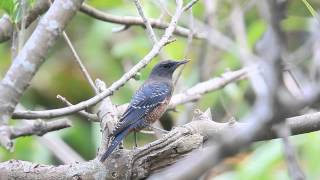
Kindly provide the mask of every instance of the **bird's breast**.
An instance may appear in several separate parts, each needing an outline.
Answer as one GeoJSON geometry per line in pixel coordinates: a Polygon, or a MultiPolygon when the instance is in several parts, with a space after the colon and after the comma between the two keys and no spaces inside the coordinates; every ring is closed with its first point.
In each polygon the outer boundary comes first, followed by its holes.
{"type": "Polygon", "coordinates": [[[166,110],[171,98],[172,97],[167,97],[165,100],[158,105],[150,112],[146,115],[145,119],[146,123],[151,124],[152,124],[159,119],[160,119],[163,114],[166,110]]]}

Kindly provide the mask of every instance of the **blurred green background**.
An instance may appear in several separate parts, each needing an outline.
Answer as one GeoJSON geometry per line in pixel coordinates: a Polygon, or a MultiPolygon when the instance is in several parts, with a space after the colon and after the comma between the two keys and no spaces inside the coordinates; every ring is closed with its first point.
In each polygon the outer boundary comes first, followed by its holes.
{"type": "MultiPolygon", "coordinates": [[[[127,30],[117,33],[111,31],[122,26],[96,20],[79,12],[67,27],[66,31],[89,72],[94,79],[99,78],[105,81],[108,86],[146,55],[152,45],[143,28],[139,27],[131,27],[127,30]]],[[[94,95],[75,62],[71,52],[61,37],[49,52],[43,65],[33,79],[29,88],[20,102],[29,109],[51,109],[65,106],[56,97],[57,93],[63,96],[74,104],[87,99],[94,95]]],[[[177,41],[166,46],[162,51],[161,58],[158,57],[142,71],[140,80],[131,80],[111,97],[115,104],[121,104],[129,101],[133,93],[146,78],[154,64],[164,58],[178,59],[187,58],[192,60],[184,69],[174,93],[180,92],[203,80],[209,79],[221,74],[227,70],[235,70],[241,68],[240,60],[236,53],[229,53],[210,46],[206,47],[204,42],[194,39],[190,48],[187,52],[187,38],[177,37],[177,41]]],[[[220,172],[216,173],[212,170],[216,179],[288,179],[285,162],[283,157],[281,140],[273,140],[266,142],[259,142],[252,146],[248,152],[244,153],[229,164],[220,172]]],[[[192,118],[192,113],[185,113],[198,108],[204,111],[210,108],[216,121],[225,121],[233,116],[239,119],[249,112],[254,96],[246,80],[231,84],[220,90],[205,95],[200,101],[177,107],[177,112],[170,111],[161,121],[168,128],[177,121],[184,117],[192,118]]],[[[67,117],[73,121],[73,127],[56,132],[50,134],[61,138],[86,160],[94,158],[100,142],[100,129],[99,124],[90,122],[76,115],[67,117]]],[[[301,0],[289,1],[288,17],[282,23],[284,30],[288,33],[289,48],[293,51],[305,42],[310,29],[309,24],[312,18],[311,13],[301,0]]],[[[35,137],[23,137],[15,140],[15,152],[9,152],[0,147],[0,161],[5,161],[11,159],[18,159],[47,164],[61,164],[61,162],[53,156],[50,150],[35,137]]],[[[300,162],[309,179],[320,179],[320,133],[316,132],[290,138],[297,150],[300,162]]],[[[266,29],[266,25],[255,6],[250,5],[250,1],[237,1],[245,11],[245,19],[248,42],[252,51],[255,44],[266,29]]],[[[129,0],[88,0],[87,3],[103,11],[116,15],[124,15],[139,16],[133,2],[129,0]]],[[[233,1],[223,1],[219,0],[216,5],[215,15],[208,18],[212,26],[230,37],[234,39],[230,26],[230,14],[234,6],[233,1]]],[[[148,17],[158,18],[161,13],[161,2],[172,15],[175,7],[174,1],[154,0],[142,0],[143,8],[148,17]]],[[[11,42],[0,43],[0,79],[4,76],[11,63],[11,42]]],[[[198,29],[197,22],[203,21],[206,15],[205,1],[200,0],[193,8],[193,12],[195,24],[193,28],[198,29]]],[[[157,138],[139,133],[139,145],[149,142],[157,138]]],[[[190,12],[186,12],[178,23],[182,26],[188,27],[190,23],[188,17],[190,12]]],[[[320,0],[308,0],[312,7],[316,10],[320,10],[320,0]]],[[[124,143],[127,148],[131,148],[133,136],[129,135],[124,143]]],[[[155,29],[156,34],[160,37],[164,31],[155,29]]],[[[11,119],[11,123],[19,125],[19,121],[11,119]]],[[[12,20],[19,19],[12,11],[12,20]]],[[[170,16],[166,14],[164,20],[170,20],[170,16]]],[[[36,23],[32,23],[30,32],[35,27],[36,23]]],[[[0,0],[2,5],[8,0],[0,0]]],[[[3,6],[0,15],[5,13],[3,6]]],[[[307,58],[299,62],[304,62],[307,58]]]]}

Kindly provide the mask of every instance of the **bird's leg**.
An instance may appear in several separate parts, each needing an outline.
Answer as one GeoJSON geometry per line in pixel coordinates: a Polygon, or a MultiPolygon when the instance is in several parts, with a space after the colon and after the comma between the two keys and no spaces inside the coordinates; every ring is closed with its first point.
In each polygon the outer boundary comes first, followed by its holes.
{"type": "Polygon", "coordinates": [[[147,126],[153,130],[155,130],[159,131],[164,134],[168,133],[169,131],[156,127],[155,127],[151,125],[147,126]]]}
{"type": "Polygon", "coordinates": [[[124,149],[123,142],[122,140],[119,145],[119,149],[124,149]]]}
{"type": "Polygon", "coordinates": [[[134,131],[134,140],[135,148],[139,147],[138,146],[137,143],[137,135],[135,129],[134,131]]]}

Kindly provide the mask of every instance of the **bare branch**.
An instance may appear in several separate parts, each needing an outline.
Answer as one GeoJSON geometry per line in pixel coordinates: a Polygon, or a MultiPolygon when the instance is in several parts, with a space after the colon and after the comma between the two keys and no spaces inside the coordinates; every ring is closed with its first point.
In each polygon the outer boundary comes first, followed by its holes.
{"type": "Polygon", "coordinates": [[[173,108],[177,106],[178,105],[183,104],[187,102],[194,101],[199,99],[205,94],[209,92],[217,90],[222,88],[226,85],[230,83],[238,80],[245,76],[248,70],[246,69],[242,69],[235,71],[227,72],[223,74],[219,77],[216,77],[206,81],[197,84],[184,92],[174,95],[171,100],[169,106],[169,108],[173,108]]]}
{"type": "Polygon", "coordinates": [[[137,8],[138,12],[141,17],[146,28],[149,36],[151,40],[153,43],[157,43],[158,41],[155,33],[154,32],[150,23],[146,16],[145,16],[139,0],[134,0],[134,2],[137,8]]]}
{"type": "Polygon", "coordinates": [[[0,140],[1,144],[10,151],[13,150],[13,143],[11,140],[19,137],[26,136],[36,135],[41,136],[49,132],[55,131],[66,128],[71,127],[71,122],[64,119],[60,119],[62,120],[57,120],[49,122],[45,122],[41,120],[38,120],[31,123],[27,122],[25,122],[23,126],[19,127],[13,127],[6,125],[0,126],[0,134],[1,132],[0,140]]]}
{"type": "Polygon", "coordinates": [[[65,119],[60,119],[62,120],[58,120],[47,122],[45,122],[41,120],[38,120],[31,123],[26,123],[24,126],[20,127],[15,127],[11,128],[11,131],[10,138],[13,139],[24,136],[28,136],[33,135],[41,136],[49,132],[55,131],[66,128],[71,127],[71,122],[65,119]]]}
{"type": "Polygon", "coordinates": [[[73,55],[82,72],[86,79],[89,83],[89,84],[95,93],[96,94],[98,94],[98,92],[90,75],[83,64],[80,58],[72,44],[70,40],[65,31],[63,31],[62,34],[68,46],[72,52],[73,55]]]}
{"type": "MultiPolygon", "coordinates": [[[[90,120],[97,122],[99,122],[99,120],[97,116],[97,115],[89,113],[84,110],[80,111],[78,113],[86,118],[88,118],[90,120]]],[[[66,104],[66,105],[70,106],[74,105],[73,104],[69,102],[66,98],[60,95],[57,95],[57,98],[66,104]]]]}
{"type": "Polygon", "coordinates": [[[193,0],[191,1],[186,5],[183,7],[183,11],[186,11],[190,9],[195,3],[199,1],[200,0],[193,0]]]}
{"type": "Polygon", "coordinates": [[[286,157],[288,172],[289,176],[294,180],[302,180],[306,178],[299,164],[296,156],[295,149],[290,142],[289,137],[291,134],[289,127],[284,123],[276,126],[274,128],[278,137],[282,138],[284,153],[285,157],[286,157]]]}

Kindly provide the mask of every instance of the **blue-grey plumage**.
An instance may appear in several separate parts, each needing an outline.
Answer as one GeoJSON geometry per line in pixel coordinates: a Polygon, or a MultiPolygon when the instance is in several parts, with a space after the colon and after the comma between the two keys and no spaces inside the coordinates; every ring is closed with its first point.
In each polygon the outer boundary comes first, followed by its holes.
{"type": "Polygon", "coordinates": [[[119,144],[126,135],[131,131],[138,131],[150,125],[160,118],[165,111],[168,104],[171,98],[173,90],[172,75],[176,68],[183,64],[187,63],[189,61],[177,61],[167,60],[159,63],[154,67],[149,77],[145,82],[139,89],[133,97],[127,109],[121,117],[113,132],[109,135],[114,137],[114,138],[107,150],[102,156],[100,160],[103,161],[108,157],[119,144]]]}

